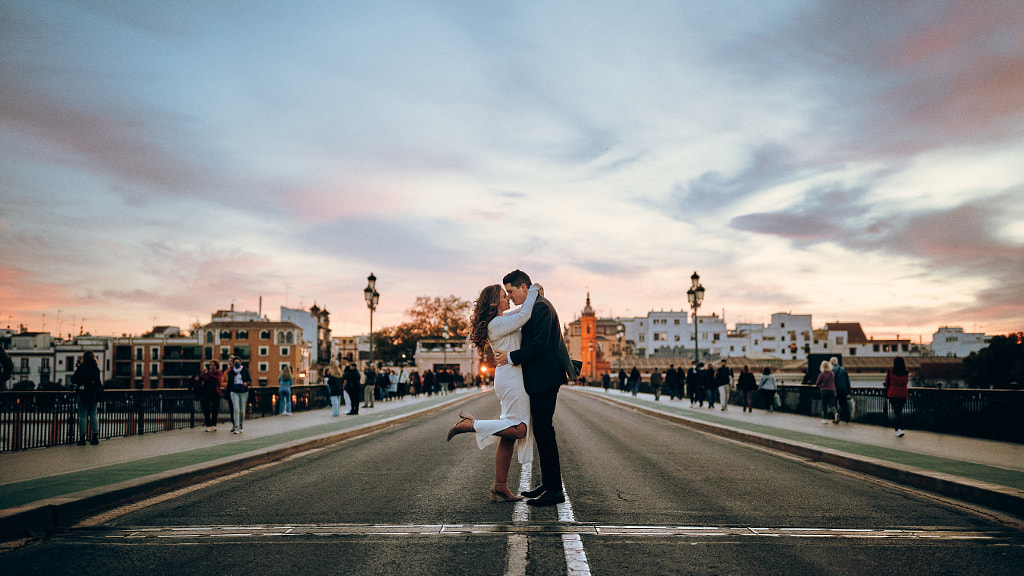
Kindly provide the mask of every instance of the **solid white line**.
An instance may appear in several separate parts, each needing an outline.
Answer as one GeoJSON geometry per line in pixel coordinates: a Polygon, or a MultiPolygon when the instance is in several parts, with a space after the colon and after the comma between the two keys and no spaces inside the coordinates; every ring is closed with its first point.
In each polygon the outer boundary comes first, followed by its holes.
{"type": "MultiPolygon", "coordinates": [[[[562,537],[567,566],[567,571],[570,576],[590,576],[591,572],[580,534],[563,534],[562,537]]],[[[563,482],[562,486],[565,502],[557,506],[559,521],[571,523],[575,522],[575,516],[563,482]]]]}

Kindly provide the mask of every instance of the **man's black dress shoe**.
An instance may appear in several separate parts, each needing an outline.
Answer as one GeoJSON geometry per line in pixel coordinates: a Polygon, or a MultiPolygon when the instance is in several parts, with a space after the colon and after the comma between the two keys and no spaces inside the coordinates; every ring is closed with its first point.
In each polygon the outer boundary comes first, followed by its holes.
{"type": "Polygon", "coordinates": [[[541,507],[546,506],[551,506],[566,502],[565,501],[564,493],[560,492],[548,491],[536,498],[525,501],[528,505],[541,507]]]}
{"type": "Polygon", "coordinates": [[[541,495],[545,492],[545,488],[542,485],[538,487],[530,490],[522,491],[521,495],[528,498],[535,498],[541,495]]]}

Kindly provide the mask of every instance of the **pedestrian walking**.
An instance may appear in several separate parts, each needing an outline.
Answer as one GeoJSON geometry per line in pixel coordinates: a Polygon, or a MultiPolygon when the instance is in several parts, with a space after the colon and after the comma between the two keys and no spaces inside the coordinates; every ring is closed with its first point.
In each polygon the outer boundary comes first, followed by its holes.
{"type": "Polygon", "coordinates": [[[423,389],[426,393],[428,397],[432,396],[435,391],[436,381],[434,373],[429,369],[424,371],[422,379],[423,385],[423,389]]]}
{"type": "Polygon", "coordinates": [[[210,432],[215,432],[218,421],[221,396],[220,385],[222,374],[218,361],[210,361],[199,375],[199,397],[203,412],[205,431],[210,432]]]}
{"type": "Polygon", "coordinates": [[[733,376],[733,372],[727,365],[727,361],[723,359],[720,364],[715,376],[718,395],[717,397],[722,406],[720,410],[725,411],[727,410],[733,376]]]}
{"type": "Polygon", "coordinates": [[[248,404],[249,388],[251,385],[251,378],[247,367],[243,365],[238,357],[235,357],[234,361],[231,367],[226,370],[228,374],[228,383],[232,405],[232,418],[233,426],[232,433],[237,434],[243,433],[244,423],[244,419],[248,404]]]}
{"type": "Polygon", "coordinates": [[[905,433],[903,417],[903,411],[909,395],[909,373],[902,357],[895,357],[892,366],[888,371],[884,383],[886,396],[893,410],[895,418],[895,429],[897,437],[903,437],[905,433]]]}
{"type": "Polygon", "coordinates": [[[610,374],[607,372],[605,372],[602,377],[602,384],[605,392],[607,393],[610,387],[611,381],[610,374]]]}
{"type": "Polygon", "coordinates": [[[832,421],[832,415],[835,409],[836,391],[832,366],[829,361],[823,361],[820,365],[820,372],[816,381],[816,386],[820,389],[821,397],[823,418],[821,422],[826,424],[832,421]]]}
{"type": "Polygon", "coordinates": [[[774,412],[775,403],[776,399],[777,385],[773,374],[771,368],[766,366],[762,372],[758,388],[764,403],[769,413],[774,412]]]}
{"type": "Polygon", "coordinates": [[[716,372],[712,363],[709,361],[705,367],[702,362],[701,385],[708,403],[708,408],[713,410],[715,404],[718,400],[718,388],[716,382],[716,372]]]}
{"type": "Polygon", "coordinates": [[[279,413],[283,415],[292,415],[292,399],[291,388],[294,380],[292,371],[289,364],[285,364],[279,377],[279,386],[278,390],[279,404],[279,413]]]}
{"type": "Polygon", "coordinates": [[[678,396],[681,400],[684,396],[684,393],[680,386],[680,373],[676,371],[674,364],[670,364],[669,368],[665,374],[665,387],[666,391],[670,396],[670,400],[674,400],[678,396]]]}
{"type": "Polygon", "coordinates": [[[627,384],[628,376],[624,369],[620,368],[617,376],[618,380],[618,388],[626,392],[627,388],[627,384]]]}
{"type": "Polygon", "coordinates": [[[752,396],[757,387],[753,373],[750,370],[748,365],[744,365],[738,378],[737,387],[741,397],[740,402],[743,407],[743,412],[752,412],[752,396]]]}
{"type": "Polygon", "coordinates": [[[654,395],[655,401],[660,401],[660,396],[663,382],[663,378],[659,370],[655,368],[650,377],[650,381],[652,390],[654,395]]]}
{"type": "Polygon", "coordinates": [[[98,405],[103,393],[102,379],[98,364],[92,351],[86,351],[71,378],[72,383],[75,387],[77,403],[79,424],[79,439],[77,443],[80,447],[86,445],[87,436],[91,445],[97,445],[99,436],[98,405]]]}
{"type": "Polygon", "coordinates": [[[840,419],[844,422],[849,423],[851,419],[850,403],[851,383],[848,372],[839,362],[838,357],[831,357],[830,362],[833,368],[834,378],[836,390],[836,400],[837,412],[835,416],[835,422],[838,423],[840,419]]]}
{"type": "Polygon", "coordinates": [[[641,380],[641,377],[638,369],[634,366],[631,371],[628,378],[632,396],[636,397],[638,393],[641,380]]]}
{"type": "Polygon", "coordinates": [[[703,395],[701,383],[702,379],[702,374],[700,369],[701,365],[695,360],[686,376],[686,385],[691,407],[697,404],[703,408],[703,395]]]}

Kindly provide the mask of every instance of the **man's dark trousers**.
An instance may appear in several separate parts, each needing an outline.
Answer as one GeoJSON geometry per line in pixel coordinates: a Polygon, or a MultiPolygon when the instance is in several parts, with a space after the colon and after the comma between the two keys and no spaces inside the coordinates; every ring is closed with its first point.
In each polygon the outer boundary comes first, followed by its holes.
{"type": "Polygon", "coordinates": [[[556,406],[559,387],[551,390],[540,391],[529,394],[535,441],[537,445],[539,463],[541,468],[544,491],[562,492],[562,488],[559,455],[553,424],[553,417],[556,406]]]}

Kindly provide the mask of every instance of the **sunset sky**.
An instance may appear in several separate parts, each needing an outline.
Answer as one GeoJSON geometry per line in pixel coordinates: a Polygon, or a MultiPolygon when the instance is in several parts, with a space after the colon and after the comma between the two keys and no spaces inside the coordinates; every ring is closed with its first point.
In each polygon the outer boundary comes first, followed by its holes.
{"type": "Polygon", "coordinates": [[[651,310],[684,309],[690,274],[697,270],[707,291],[702,313],[724,313],[727,324],[768,321],[775,311],[813,315],[815,328],[832,321],[861,322],[869,336],[924,338],[945,324],[991,335],[1024,329],[1024,1],[578,2],[375,1],[371,2],[162,2],[0,0],[0,326],[50,332],[141,333],[156,325],[188,326],[232,305],[278,318],[279,306],[327,308],[335,334],[365,333],[370,320],[361,292],[373,271],[381,297],[374,327],[400,323],[417,296],[458,296],[467,300],[517,266],[542,283],[565,324],[580,314],[588,290],[599,316],[644,316],[651,310]]]}

